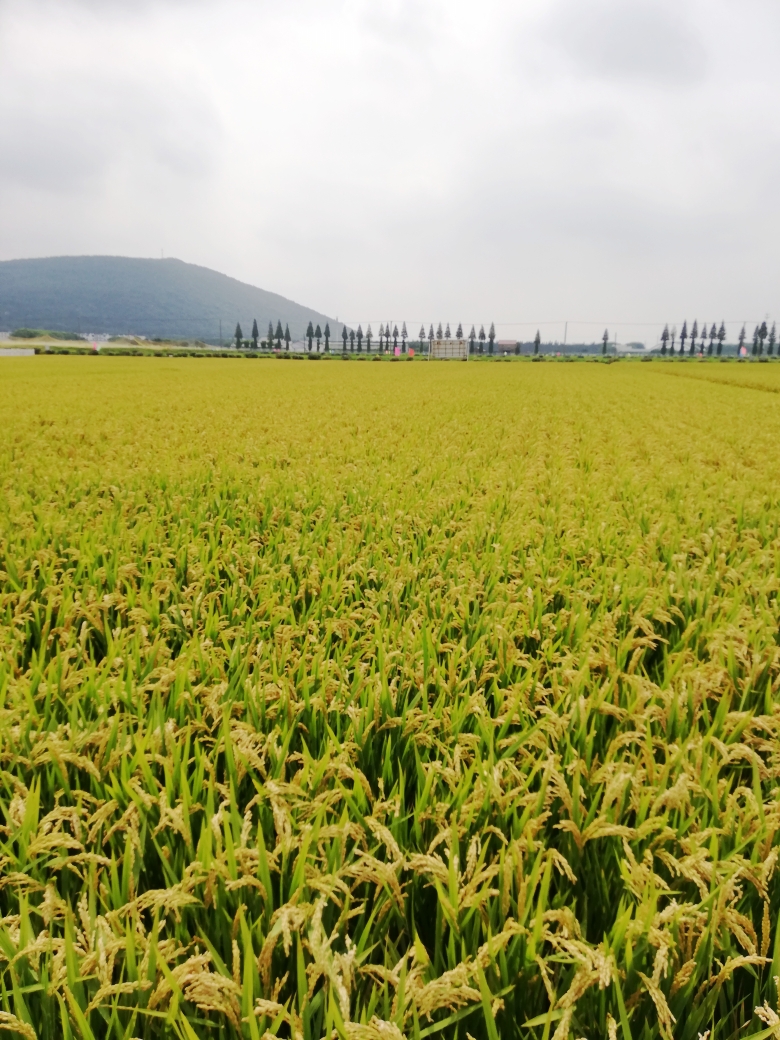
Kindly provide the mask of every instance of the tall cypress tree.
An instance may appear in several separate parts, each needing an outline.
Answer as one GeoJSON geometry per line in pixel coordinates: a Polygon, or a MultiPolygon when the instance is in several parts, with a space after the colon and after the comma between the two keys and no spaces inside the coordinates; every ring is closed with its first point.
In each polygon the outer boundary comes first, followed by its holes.
{"type": "Polygon", "coordinates": [[[322,336],[322,332],[319,324],[317,324],[315,331],[316,344],[317,348],[318,355],[320,351],[320,343],[322,336]]]}
{"type": "Polygon", "coordinates": [[[463,332],[462,325],[459,323],[456,330],[456,338],[460,340],[461,339],[463,338],[463,332]]]}
{"type": "Polygon", "coordinates": [[[491,323],[490,328],[488,335],[489,343],[489,353],[491,356],[494,352],[494,345],[496,333],[495,332],[495,327],[493,323],[491,323]]]}
{"type": "Polygon", "coordinates": [[[469,353],[474,355],[475,349],[475,344],[476,334],[474,325],[472,325],[469,335],[469,353]]]}
{"type": "Polygon", "coordinates": [[[763,355],[763,347],[764,341],[767,337],[768,333],[767,325],[765,321],[761,325],[759,329],[759,356],[763,355]]]}
{"type": "Polygon", "coordinates": [[[717,334],[718,346],[717,351],[717,355],[721,357],[723,345],[726,337],[725,322],[722,322],[717,334]]]}
{"type": "Polygon", "coordinates": [[[312,349],[312,341],[314,333],[312,322],[310,321],[308,324],[306,331],[306,336],[308,340],[308,352],[311,353],[312,349]]]}
{"type": "Polygon", "coordinates": [[[259,336],[259,332],[257,322],[254,318],[251,335],[252,345],[253,350],[257,350],[258,340],[259,336]]]}
{"type": "Polygon", "coordinates": [[[289,328],[289,324],[285,324],[285,332],[284,336],[285,342],[285,351],[289,352],[290,343],[291,339],[291,336],[289,328]]]}
{"type": "Polygon", "coordinates": [[[776,325],[774,322],[769,333],[768,342],[767,354],[772,357],[774,348],[776,341],[776,325]]]}
{"type": "Polygon", "coordinates": [[[279,321],[278,319],[276,331],[277,349],[281,350],[281,343],[284,335],[280,319],[279,321]]]}
{"type": "Polygon", "coordinates": [[[692,327],[690,335],[690,343],[689,354],[693,355],[695,351],[695,346],[696,340],[698,336],[698,328],[697,321],[695,320],[692,327]]]}
{"type": "Polygon", "coordinates": [[[329,353],[330,349],[329,344],[331,333],[329,326],[329,323],[326,323],[324,334],[324,347],[325,353],[329,353]]]}
{"type": "Polygon", "coordinates": [[[360,353],[362,352],[362,345],[363,335],[362,326],[363,325],[359,324],[356,335],[357,343],[357,352],[360,353]]]}
{"type": "Polygon", "coordinates": [[[746,328],[744,323],[740,332],[738,340],[738,344],[739,354],[741,355],[743,350],[746,337],[746,328]]]}
{"type": "Polygon", "coordinates": [[[479,336],[480,345],[479,346],[479,353],[483,355],[484,349],[484,345],[486,337],[484,328],[483,324],[480,329],[479,336]]]}
{"type": "Polygon", "coordinates": [[[667,352],[667,345],[670,337],[668,323],[664,328],[664,329],[661,335],[662,348],[661,349],[661,354],[665,356],[667,352]]]}
{"type": "Polygon", "coordinates": [[[534,339],[534,355],[538,355],[541,342],[540,332],[541,331],[537,330],[536,335],[534,339]]]}
{"type": "Polygon", "coordinates": [[[602,355],[606,355],[607,350],[607,346],[609,338],[609,334],[606,328],[602,337],[603,344],[602,349],[602,355]]]}
{"type": "Polygon", "coordinates": [[[372,330],[370,322],[367,327],[366,334],[366,345],[367,353],[371,353],[371,343],[373,335],[372,330]]]}
{"type": "Polygon", "coordinates": [[[343,353],[346,353],[347,345],[347,341],[348,335],[346,326],[344,326],[342,331],[343,349],[343,353]]]}
{"type": "Polygon", "coordinates": [[[685,342],[688,337],[687,321],[684,321],[683,327],[680,336],[680,354],[684,354],[685,342]]]}
{"type": "Polygon", "coordinates": [[[243,335],[240,323],[237,323],[234,335],[236,344],[236,349],[240,349],[242,344],[243,335]]]}

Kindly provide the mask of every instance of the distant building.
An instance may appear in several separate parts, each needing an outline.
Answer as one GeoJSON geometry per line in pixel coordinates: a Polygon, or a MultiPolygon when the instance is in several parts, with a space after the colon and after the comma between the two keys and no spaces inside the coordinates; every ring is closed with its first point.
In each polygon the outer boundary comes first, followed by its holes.
{"type": "Polygon", "coordinates": [[[437,359],[467,359],[469,355],[469,342],[465,339],[435,339],[430,342],[429,358],[437,359]]]}

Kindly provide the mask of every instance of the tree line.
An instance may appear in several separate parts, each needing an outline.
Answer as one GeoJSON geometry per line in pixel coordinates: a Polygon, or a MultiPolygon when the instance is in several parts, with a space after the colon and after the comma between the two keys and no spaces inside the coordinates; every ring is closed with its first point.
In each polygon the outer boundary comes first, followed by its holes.
{"type": "MultiPolygon", "coordinates": [[[[685,320],[678,338],[676,327],[665,326],[661,336],[661,355],[685,354],[687,341],[689,357],[696,354],[711,356],[721,356],[726,336],[725,322],[721,322],[719,329],[714,323],[708,330],[707,323],[703,323],[700,329],[696,320],[689,330],[685,320]]],[[[767,356],[773,356],[777,342],[776,323],[769,330],[766,321],[756,326],[753,334],[752,353],[754,357],[763,355],[765,341],[767,344],[767,356]]],[[[740,354],[746,351],[745,345],[747,337],[746,326],[743,325],[738,338],[738,349],[740,354]]]]}
{"type": "MultiPolygon", "coordinates": [[[[473,324],[467,337],[469,344],[469,354],[493,354],[496,335],[494,323],[491,323],[487,334],[483,324],[477,334],[473,324]]],[[[425,328],[422,324],[419,333],[419,342],[421,349],[427,340],[429,352],[434,340],[449,340],[453,338],[449,322],[444,329],[439,322],[435,331],[431,323],[426,337],[425,328]]],[[[464,340],[463,326],[459,323],[455,331],[454,339],[459,340],[464,340]]]]}
{"type": "Polygon", "coordinates": [[[273,349],[274,341],[276,341],[277,349],[281,349],[281,345],[284,340],[287,350],[292,339],[288,323],[282,331],[281,321],[277,322],[276,331],[274,331],[273,323],[269,322],[266,338],[261,341],[257,322],[254,318],[251,336],[248,340],[244,338],[240,323],[237,323],[234,335],[235,344],[237,349],[248,348],[257,350],[260,343],[267,349],[273,349]]]}
{"type": "MultiPolygon", "coordinates": [[[[380,324],[376,340],[370,323],[364,333],[360,323],[356,330],[344,325],[341,332],[342,352],[362,352],[364,348],[369,354],[372,350],[372,343],[376,343],[375,349],[379,354],[398,349],[403,353],[416,341],[410,339],[405,321],[400,327],[389,322],[380,324]]],[[[276,349],[289,351],[292,338],[287,324],[283,331],[280,320],[275,329],[270,321],[267,334],[261,341],[256,319],[254,319],[250,338],[245,339],[240,323],[236,325],[234,336],[236,349],[258,349],[259,345],[268,350],[276,349]]],[[[306,330],[304,342],[310,354],[315,348],[318,354],[324,346],[324,352],[330,353],[332,334],[328,323],[322,328],[309,322],[306,330]]],[[[495,327],[492,322],[487,333],[483,324],[477,334],[473,324],[469,334],[469,352],[473,354],[494,353],[495,327]]],[[[445,329],[440,322],[435,332],[432,323],[427,334],[423,324],[418,334],[417,345],[420,350],[430,346],[433,341],[452,338],[449,322],[445,329]]],[[[463,325],[458,324],[455,334],[455,339],[463,339],[463,325]]]]}
{"type": "MultiPolygon", "coordinates": [[[[689,329],[686,319],[678,336],[676,326],[665,325],[661,337],[661,355],[694,355],[721,356],[726,338],[725,323],[699,326],[696,320],[689,329]]],[[[292,339],[288,323],[283,330],[279,320],[274,331],[273,321],[269,323],[266,335],[261,341],[257,322],[255,318],[250,338],[244,338],[240,323],[236,325],[234,337],[236,348],[279,350],[289,350],[292,339]]],[[[410,340],[406,324],[402,322],[401,328],[388,322],[379,326],[376,349],[378,353],[385,353],[399,348],[404,355],[414,342],[410,340]]],[[[370,323],[364,332],[360,323],[356,330],[343,325],[341,334],[342,352],[365,352],[371,353],[374,336],[370,323]]],[[[766,347],[767,356],[773,356],[777,342],[776,323],[770,329],[765,321],[754,328],[752,340],[752,356],[762,356],[766,347]]],[[[496,336],[495,327],[492,322],[487,333],[483,324],[477,334],[473,324],[468,335],[469,353],[493,355],[496,336]]],[[[309,321],[304,341],[310,354],[315,348],[318,354],[323,346],[326,353],[331,353],[331,331],[328,323],[322,328],[309,321]]],[[[433,340],[452,339],[450,324],[443,327],[440,322],[435,331],[432,323],[426,336],[424,324],[420,328],[416,345],[421,351],[430,350],[433,340]]],[[[747,331],[744,324],[738,338],[739,353],[746,352],[747,331]]],[[[602,337],[602,353],[606,355],[610,334],[606,329],[602,337]]],[[[538,329],[533,342],[534,354],[538,354],[541,344],[540,333],[538,329]]],[[[462,325],[458,324],[454,337],[460,340],[464,338],[462,325]]],[[[515,352],[519,352],[519,343],[515,352]]]]}

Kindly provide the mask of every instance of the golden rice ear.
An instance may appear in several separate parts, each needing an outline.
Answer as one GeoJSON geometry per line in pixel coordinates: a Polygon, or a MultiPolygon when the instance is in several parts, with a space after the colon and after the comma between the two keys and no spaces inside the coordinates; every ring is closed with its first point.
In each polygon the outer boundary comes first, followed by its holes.
{"type": "Polygon", "coordinates": [[[654,980],[639,972],[641,978],[655,1006],[659,1028],[664,1040],[672,1040],[672,1029],[676,1021],[668,1006],[666,999],[662,991],[654,980]]]}
{"type": "Polygon", "coordinates": [[[38,1036],[32,1026],[28,1023],[18,1018],[10,1012],[0,1011],[0,1029],[14,1032],[28,1040],[38,1040],[38,1036]]]}
{"type": "Polygon", "coordinates": [[[755,1015],[769,1028],[776,1030],[772,1035],[775,1036],[780,1028],[780,1016],[771,1008],[767,1002],[764,1002],[763,1006],[757,1006],[754,1010],[755,1015]]]}

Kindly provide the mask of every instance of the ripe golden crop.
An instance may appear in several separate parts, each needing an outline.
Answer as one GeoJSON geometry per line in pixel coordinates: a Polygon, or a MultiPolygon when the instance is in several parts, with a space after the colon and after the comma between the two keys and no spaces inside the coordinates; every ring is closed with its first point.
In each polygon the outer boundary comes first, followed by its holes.
{"type": "Polygon", "coordinates": [[[0,807],[0,1028],[30,1038],[284,1037],[382,1040],[407,1036],[655,1039],[778,1035],[779,905],[778,519],[780,374],[774,366],[699,364],[387,364],[80,357],[4,359],[0,371],[0,807]]]}

